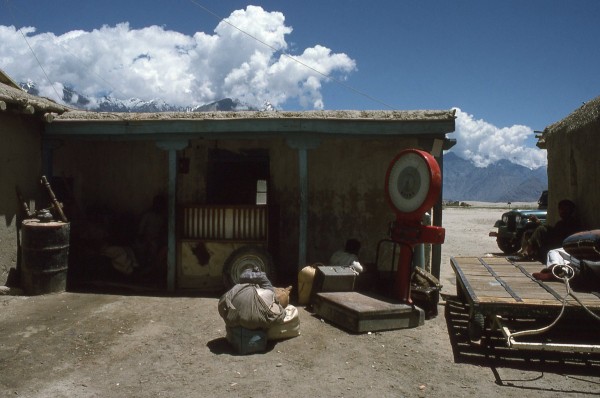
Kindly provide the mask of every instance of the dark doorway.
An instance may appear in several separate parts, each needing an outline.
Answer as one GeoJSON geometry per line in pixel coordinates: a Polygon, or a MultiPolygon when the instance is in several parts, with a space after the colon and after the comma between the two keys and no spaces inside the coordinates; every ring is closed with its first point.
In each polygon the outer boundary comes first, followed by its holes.
{"type": "Polygon", "coordinates": [[[269,157],[267,149],[258,149],[246,150],[238,153],[220,149],[211,149],[209,153],[207,172],[207,203],[213,205],[217,204],[224,205],[245,205],[258,204],[256,199],[265,195],[266,191],[266,186],[270,173],[269,157]]]}

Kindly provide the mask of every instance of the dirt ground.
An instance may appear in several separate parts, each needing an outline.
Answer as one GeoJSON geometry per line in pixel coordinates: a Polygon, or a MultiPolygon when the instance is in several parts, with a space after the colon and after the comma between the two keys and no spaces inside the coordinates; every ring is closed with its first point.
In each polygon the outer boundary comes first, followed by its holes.
{"type": "MultiPolygon", "coordinates": [[[[464,321],[459,302],[445,315],[445,300],[440,301],[439,315],[417,328],[358,334],[352,334],[322,320],[300,306],[301,336],[269,344],[267,352],[244,356],[235,354],[226,341],[224,324],[217,311],[217,298],[200,297],[166,297],[65,292],[35,297],[0,296],[0,397],[247,397],[465,397],[558,397],[594,396],[600,393],[600,368],[597,360],[542,361],[538,358],[507,353],[499,354],[492,349],[472,345],[465,341],[464,321]]],[[[442,251],[442,273],[443,293],[452,295],[456,294],[454,276],[449,264],[450,256],[471,255],[478,256],[499,251],[488,233],[504,208],[447,208],[443,213],[446,236],[442,251]]]]}

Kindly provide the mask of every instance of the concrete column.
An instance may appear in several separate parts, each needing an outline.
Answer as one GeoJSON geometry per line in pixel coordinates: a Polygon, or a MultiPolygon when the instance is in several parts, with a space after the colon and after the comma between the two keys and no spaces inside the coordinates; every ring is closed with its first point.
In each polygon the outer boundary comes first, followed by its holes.
{"type": "Polygon", "coordinates": [[[171,292],[175,291],[176,259],[176,205],[177,199],[176,195],[177,177],[177,151],[185,149],[188,145],[188,141],[160,141],[155,143],[159,149],[168,150],[168,241],[167,264],[167,290],[171,292]]]}

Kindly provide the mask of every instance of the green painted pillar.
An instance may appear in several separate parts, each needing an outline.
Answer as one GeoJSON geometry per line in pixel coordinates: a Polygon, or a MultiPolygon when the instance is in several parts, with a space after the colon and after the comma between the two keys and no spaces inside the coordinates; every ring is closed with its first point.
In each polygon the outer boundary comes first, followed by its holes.
{"type": "Polygon", "coordinates": [[[176,194],[177,180],[177,151],[185,149],[188,145],[188,141],[160,141],[155,143],[159,149],[168,151],[168,241],[167,264],[167,290],[171,292],[175,291],[176,259],[176,208],[177,198],[176,194]]]}
{"type": "Polygon", "coordinates": [[[298,254],[298,270],[302,269],[306,264],[307,260],[308,219],[308,150],[317,148],[321,144],[318,138],[307,136],[287,139],[287,144],[292,148],[298,150],[299,195],[299,231],[298,254]]]}

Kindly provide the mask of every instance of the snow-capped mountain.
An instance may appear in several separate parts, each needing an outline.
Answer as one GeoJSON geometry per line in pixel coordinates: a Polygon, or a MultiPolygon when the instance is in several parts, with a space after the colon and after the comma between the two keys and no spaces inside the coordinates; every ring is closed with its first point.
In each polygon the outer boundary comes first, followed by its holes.
{"type": "Polygon", "coordinates": [[[452,152],[444,154],[443,200],[456,200],[494,202],[533,202],[537,201],[542,191],[548,189],[547,167],[543,167],[533,170],[510,162],[506,160],[501,160],[486,167],[477,167],[470,161],[461,158],[452,152]]]}
{"type": "MultiPolygon", "coordinates": [[[[546,167],[533,170],[502,160],[485,168],[478,168],[471,161],[460,158],[455,153],[446,153],[444,157],[443,196],[444,200],[469,200],[493,202],[521,201],[530,202],[536,201],[542,190],[547,189],[546,167]]],[[[72,107],[101,112],[133,112],[137,113],[154,112],[195,112],[276,110],[267,101],[261,109],[246,105],[235,99],[226,98],[205,105],[184,107],[171,105],[162,100],[156,99],[147,101],[135,98],[123,100],[108,96],[101,98],[87,98],[66,87],[63,90],[63,101],[72,107]]],[[[34,82],[20,83],[23,89],[34,95],[41,95],[34,82]]]]}
{"type": "Polygon", "coordinates": [[[141,113],[164,112],[201,112],[224,111],[236,111],[259,110],[234,99],[227,98],[207,104],[196,106],[189,106],[187,107],[171,105],[160,99],[155,99],[147,101],[136,98],[122,100],[112,97],[105,97],[97,101],[97,105],[87,108],[92,111],[105,112],[132,112],[141,113]]]}
{"type": "MultiPolygon", "coordinates": [[[[164,112],[201,112],[224,111],[245,111],[250,110],[257,111],[259,109],[240,102],[239,100],[227,98],[206,104],[195,106],[177,106],[171,105],[160,99],[144,100],[138,98],[134,98],[123,100],[110,96],[106,96],[101,98],[89,98],[80,94],[68,87],[63,87],[62,99],[66,105],[76,108],[99,112],[112,112],[141,113],[164,112]]],[[[28,81],[19,85],[29,94],[36,95],[41,95],[34,82],[28,81]]],[[[270,106],[267,103],[265,107],[270,106]]]]}

